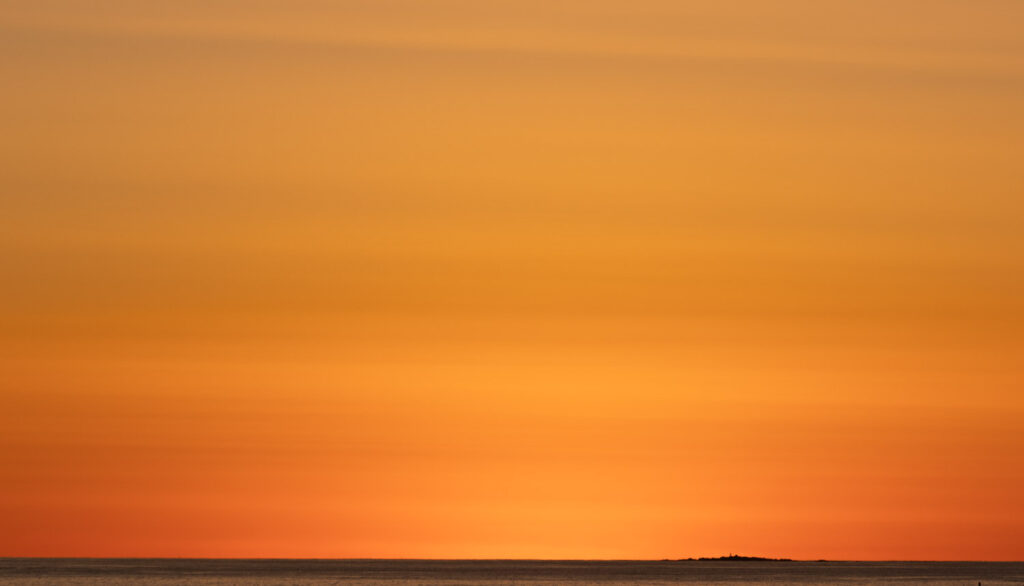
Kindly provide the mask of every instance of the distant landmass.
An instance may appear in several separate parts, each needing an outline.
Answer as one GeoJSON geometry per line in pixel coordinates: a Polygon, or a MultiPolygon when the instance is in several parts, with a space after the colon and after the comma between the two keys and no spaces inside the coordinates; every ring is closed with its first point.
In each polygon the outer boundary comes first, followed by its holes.
{"type": "Polygon", "coordinates": [[[718,561],[741,562],[747,561],[768,562],[790,562],[794,560],[787,558],[773,558],[753,556],[746,556],[729,554],[728,556],[711,557],[689,558],[680,561],[718,561]]]}

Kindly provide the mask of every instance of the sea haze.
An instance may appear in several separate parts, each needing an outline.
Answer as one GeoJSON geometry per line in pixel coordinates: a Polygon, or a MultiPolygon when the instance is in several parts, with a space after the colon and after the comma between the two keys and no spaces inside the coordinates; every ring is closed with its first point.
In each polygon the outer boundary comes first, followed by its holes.
{"type": "Polygon", "coordinates": [[[338,560],[98,559],[0,558],[0,584],[167,584],[184,583],[225,585],[242,584],[284,585],[313,584],[423,584],[657,584],[680,583],[745,584],[772,583],[829,584],[1024,584],[1024,562],[805,562],[665,561],[554,561],[514,560],[338,560]]]}

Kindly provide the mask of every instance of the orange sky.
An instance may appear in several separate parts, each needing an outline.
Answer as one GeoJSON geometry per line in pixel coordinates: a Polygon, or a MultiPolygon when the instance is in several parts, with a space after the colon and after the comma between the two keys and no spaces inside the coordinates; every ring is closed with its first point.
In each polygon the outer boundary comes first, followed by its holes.
{"type": "Polygon", "coordinates": [[[670,0],[207,0],[203,2],[0,0],[0,528],[0,555],[654,558],[740,553],[801,558],[892,559],[1024,559],[1024,50],[1024,4],[1014,0],[670,0]]]}

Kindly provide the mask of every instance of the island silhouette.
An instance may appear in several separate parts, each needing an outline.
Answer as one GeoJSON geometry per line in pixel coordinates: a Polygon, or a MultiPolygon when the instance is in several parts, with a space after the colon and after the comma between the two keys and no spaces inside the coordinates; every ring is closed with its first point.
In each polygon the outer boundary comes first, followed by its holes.
{"type": "Polygon", "coordinates": [[[754,562],[790,562],[795,560],[788,558],[774,558],[754,556],[747,556],[731,554],[727,556],[710,557],[688,558],[678,561],[727,561],[734,562],[736,561],[743,562],[749,561],[754,562]]]}

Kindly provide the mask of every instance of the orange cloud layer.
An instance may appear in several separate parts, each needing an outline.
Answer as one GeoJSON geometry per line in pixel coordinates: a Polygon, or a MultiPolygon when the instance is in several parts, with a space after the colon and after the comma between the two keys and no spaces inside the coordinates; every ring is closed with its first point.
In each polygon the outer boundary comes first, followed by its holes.
{"type": "Polygon", "coordinates": [[[1024,58],[1016,3],[863,2],[847,6],[797,1],[762,2],[430,2],[215,2],[170,10],[158,3],[111,1],[86,11],[77,2],[14,2],[0,19],[0,73],[12,86],[0,98],[0,264],[0,555],[99,556],[502,557],[661,558],[734,552],[804,558],[1020,559],[1024,555],[1023,434],[1024,247],[1019,225],[1024,119],[1019,104],[1024,58]]]}

